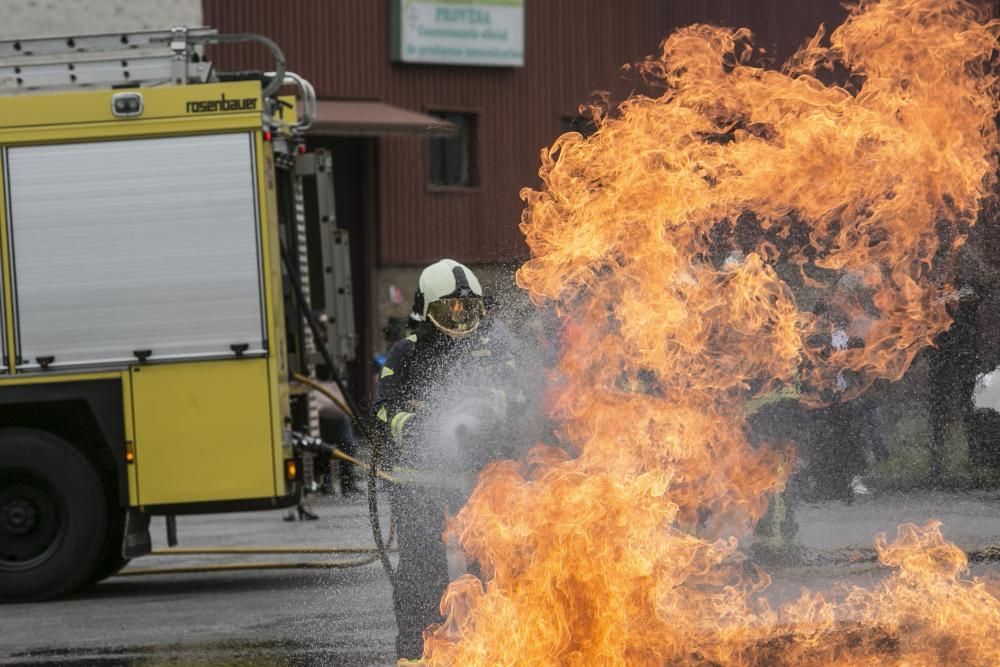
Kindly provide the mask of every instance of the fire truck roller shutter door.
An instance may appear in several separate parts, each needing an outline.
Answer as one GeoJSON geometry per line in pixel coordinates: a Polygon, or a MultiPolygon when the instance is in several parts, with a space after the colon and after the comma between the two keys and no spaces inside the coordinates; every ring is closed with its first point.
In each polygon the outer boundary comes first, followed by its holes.
{"type": "Polygon", "coordinates": [[[263,355],[264,336],[260,248],[254,150],[251,132],[9,147],[5,150],[14,269],[15,310],[22,367],[33,368],[39,358],[51,357],[50,368],[134,361],[134,351],[149,351],[150,361],[232,356],[233,345],[246,346],[243,356],[263,355]]]}

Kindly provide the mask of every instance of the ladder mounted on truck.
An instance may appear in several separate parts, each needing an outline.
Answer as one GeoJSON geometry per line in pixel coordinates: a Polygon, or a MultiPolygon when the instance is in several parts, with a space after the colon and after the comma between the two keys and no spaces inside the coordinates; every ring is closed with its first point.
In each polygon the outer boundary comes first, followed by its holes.
{"type": "Polygon", "coordinates": [[[179,85],[217,80],[212,64],[204,58],[204,45],[211,44],[254,41],[266,46],[274,55],[276,70],[264,90],[264,98],[271,96],[284,84],[285,64],[283,52],[275,43],[263,36],[252,34],[221,34],[215,29],[203,27],[190,28],[181,26],[172,29],[0,41],[0,95],[49,89],[88,87],[142,87],[168,84],[179,85]]]}

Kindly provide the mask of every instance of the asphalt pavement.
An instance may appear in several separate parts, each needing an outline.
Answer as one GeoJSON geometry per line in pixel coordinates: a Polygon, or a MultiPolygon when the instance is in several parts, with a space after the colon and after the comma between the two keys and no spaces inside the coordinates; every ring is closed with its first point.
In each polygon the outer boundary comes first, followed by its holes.
{"type": "MultiPolygon", "coordinates": [[[[67,599],[37,604],[0,605],[0,665],[144,665],[265,665],[361,667],[393,664],[394,626],[389,583],[378,561],[344,569],[286,569],[131,576],[117,576],[67,599]]],[[[875,533],[883,531],[893,537],[897,524],[909,521],[921,524],[934,517],[944,520],[943,534],[969,552],[1000,544],[1000,491],[969,493],[919,493],[866,495],[850,505],[839,502],[801,505],[796,510],[800,543],[806,553],[831,556],[821,564],[785,564],[770,569],[775,579],[772,594],[779,598],[796,595],[801,586],[820,587],[840,580],[871,581],[879,578],[879,566],[838,557],[853,550],[870,551],[875,533]]],[[[181,547],[258,546],[372,547],[365,498],[331,497],[316,502],[317,521],[283,522],[280,511],[177,518],[181,547]]],[[[135,560],[126,570],[232,563],[341,563],[362,558],[358,553],[333,555],[227,556],[153,556],[135,560]]],[[[153,525],[154,546],[165,548],[164,522],[158,518],[153,525]]],[[[986,562],[973,566],[973,574],[999,574],[1000,563],[986,562]]]]}
{"type": "MultiPolygon", "coordinates": [[[[66,599],[34,604],[0,605],[0,665],[283,665],[363,667],[394,664],[395,629],[389,583],[379,562],[342,569],[284,569],[129,576],[116,576],[66,599]]],[[[281,511],[177,517],[179,547],[301,546],[347,548],[373,548],[365,498],[324,498],[313,505],[320,520],[284,522],[281,511]]],[[[149,556],[134,560],[122,574],[148,569],[256,563],[339,563],[369,560],[362,555],[279,555],[149,556]]],[[[165,522],[157,517],[151,527],[154,549],[166,548],[165,522]]]]}

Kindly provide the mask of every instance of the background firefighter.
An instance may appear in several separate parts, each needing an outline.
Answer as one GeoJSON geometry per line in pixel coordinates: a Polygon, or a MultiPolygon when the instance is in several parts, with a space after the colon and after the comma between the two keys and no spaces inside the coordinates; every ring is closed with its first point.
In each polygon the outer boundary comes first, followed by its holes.
{"type": "Polygon", "coordinates": [[[935,345],[924,352],[928,367],[929,419],[932,434],[929,465],[930,479],[933,484],[947,483],[945,477],[948,443],[955,430],[964,432],[971,468],[978,473],[985,467],[1000,467],[997,439],[1000,430],[1000,420],[993,406],[976,406],[974,398],[978,382],[982,375],[995,371],[1000,363],[1000,239],[996,226],[998,204],[994,198],[986,207],[957,252],[952,266],[944,266],[944,280],[948,285],[940,298],[947,303],[953,322],[935,341],[935,345]]]}
{"type": "Polygon", "coordinates": [[[466,498],[483,464],[507,454],[514,437],[510,428],[509,409],[525,400],[522,395],[508,396],[503,379],[514,368],[514,359],[495,338],[496,325],[485,326],[485,304],[479,280],[466,266],[446,258],[426,268],[420,277],[411,315],[412,333],[392,346],[378,381],[373,412],[385,435],[386,460],[397,480],[390,493],[400,550],[396,589],[397,653],[400,658],[418,658],[422,653],[424,629],[441,619],[438,606],[449,579],[448,553],[443,538],[447,513],[455,513],[466,498]]]}

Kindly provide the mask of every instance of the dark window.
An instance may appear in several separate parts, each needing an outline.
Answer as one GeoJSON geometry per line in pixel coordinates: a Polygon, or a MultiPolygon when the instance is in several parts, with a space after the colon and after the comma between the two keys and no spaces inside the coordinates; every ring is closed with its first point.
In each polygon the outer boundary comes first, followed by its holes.
{"type": "Polygon", "coordinates": [[[562,133],[571,132],[578,132],[585,138],[595,133],[596,127],[593,121],[590,117],[580,116],[565,116],[561,118],[560,128],[562,133]]]}
{"type": "Polygon", "coordinates": [[[428,149],[429,163],[429,185],[436,186],[471,187],[478,185],[479,180],[476,159],[476,139],[477,119],[476,114],[451,112],[435,112],[434,115],[451,123],[457,128],[455,133],[445,137],[430,139],[428,149]]]}

